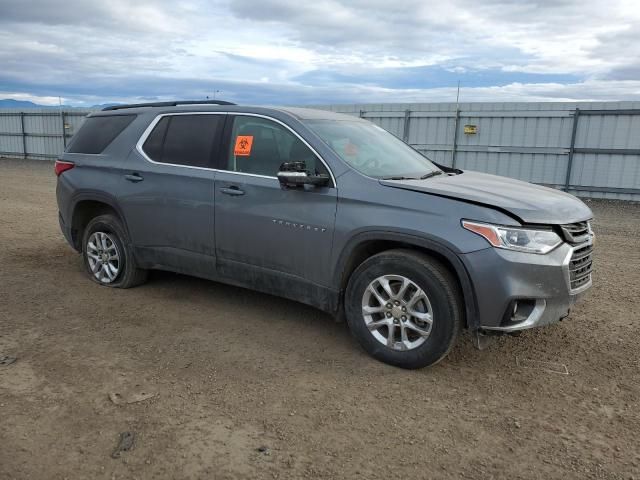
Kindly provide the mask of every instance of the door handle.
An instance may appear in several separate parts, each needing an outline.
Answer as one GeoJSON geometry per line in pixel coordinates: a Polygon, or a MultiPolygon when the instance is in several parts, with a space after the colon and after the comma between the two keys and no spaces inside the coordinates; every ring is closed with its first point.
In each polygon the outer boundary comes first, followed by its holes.
{"type": "Polygon", "coordinates": [[[234,186],[230,186],[230,187],[223,188],[221,189],[221,193],[228,195],[236,196],[240,196],[245,194],[245,192],[238,187],[234,186]]]}
{"type": "Polygon", "coordinates": [[[143,181],[143,177],[141,175],[137,174],[128,174],[124,176],[126,180],[136,183],[142,181],[143,181]]]}

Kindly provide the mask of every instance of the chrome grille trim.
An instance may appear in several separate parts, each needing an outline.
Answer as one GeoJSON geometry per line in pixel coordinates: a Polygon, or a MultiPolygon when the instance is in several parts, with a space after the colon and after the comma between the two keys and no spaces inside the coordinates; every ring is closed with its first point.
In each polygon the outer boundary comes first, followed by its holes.
{"type": "Polygon", "coordinates": [[[560,225],[560,228],[565,241],[573,245],[579,244],[587,241],[590,237],[590,230],[588,221],[583,221],[570,224],[560,225]]]}
{"type": "Polygon", "coordinates": [[[592,282],[593,260],[592,256],[593,252],[593,243],[589,236],[589,241],[585,243],[576,246],[572,248],[565,262],[565,267],[568,286],[571,294],[575,294],[587,289],[591,286],[592,282]]]}

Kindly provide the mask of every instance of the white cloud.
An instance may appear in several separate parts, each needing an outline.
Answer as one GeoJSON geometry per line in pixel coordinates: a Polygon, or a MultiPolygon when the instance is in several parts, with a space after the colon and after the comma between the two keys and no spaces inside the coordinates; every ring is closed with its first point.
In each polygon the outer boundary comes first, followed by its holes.
{"type": "Polygon", "coordinates": [[[390,55],[409,60],[437,55],[446,58],[460,58],[474,66],[501,66],[505,68],[550,73],[581,73],[600,72],[625,60],[619,54],[618,32],[628,32],[630,44],[637,45],[640,38],[640,8],[627,0],[613,0],[604,5],[601,0],[566,1],[554,0],[536,2],[456,0],[441,2],[369,0],[352,1],[347,5],[332,0],[309,3],[283,0],[232,0],[231,9],[237,16],[283,27],[293,39],[310,48],[318,47],[354,50],[366,56],[390,55]]]}
{"type": "Polygon", "coordinates": [[[460,77],[467,100],[611,99],[637,99],[640,76],[640,8],[629,0],[611,0],[604,6],[600,0],[540,0],[533,2],[497,0],[454,0],[443,2],[369,0],[300,2],[296,0],[231,0],[129,1],[68,0],[62,4],[43,0],[0,0],[0,89],[11,95],[29,95],[39,98],[57,98],[58,94],[78,103],[136,99],[205,96],[215,89],[224,90],[221,95],[267,103],[281,97],[283,103],[325,98],[329,101],[427,101],[452,97],[456,81],[451,79],[449,89],[430,78],[398,78],[414,75],[412,67],[431,67],[460,77]],[[328,72],[334,77],[306,75],[315,72],[328,72]],[[535,80],[530,74],[556,75],[535,80]],[[379,83],[388,71],[390,81],[379,83]]]}

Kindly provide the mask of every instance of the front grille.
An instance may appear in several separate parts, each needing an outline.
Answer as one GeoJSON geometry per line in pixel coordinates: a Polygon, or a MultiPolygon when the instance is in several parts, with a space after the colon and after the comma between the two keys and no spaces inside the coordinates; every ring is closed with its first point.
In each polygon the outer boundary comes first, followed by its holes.
{"type": "Polygon", "coordinates": [[[588,221],[583,221],[570,224],[562,225],[560,226],[564,239],[568,242],[572,244],[578,244],[583,242],[588,239],[590,234],[588,221]]]}
{"type": "Polygon", "coordinates": [[[592,256],[593,248],[593,244],[589,244],[575,248],[569,263],[569,277],[571,290],[576,290],[590,282],[593,264],[592,256]]]}

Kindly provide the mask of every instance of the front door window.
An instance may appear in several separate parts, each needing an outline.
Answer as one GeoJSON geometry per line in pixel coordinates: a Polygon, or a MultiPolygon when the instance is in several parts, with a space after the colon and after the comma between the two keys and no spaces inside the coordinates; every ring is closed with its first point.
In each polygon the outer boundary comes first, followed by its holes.
{"type": "Polygon", "coordinates": [[[275,177],[282,163],[287,162],[305,162],[307,170],[316,174],[328,174],[323,164],[318,160],[316,156],[299,138],[286,128],[279,124],[270,120],[251,116],[235,116],[226,167],[230,171],[266,176],[275,177]]]}

